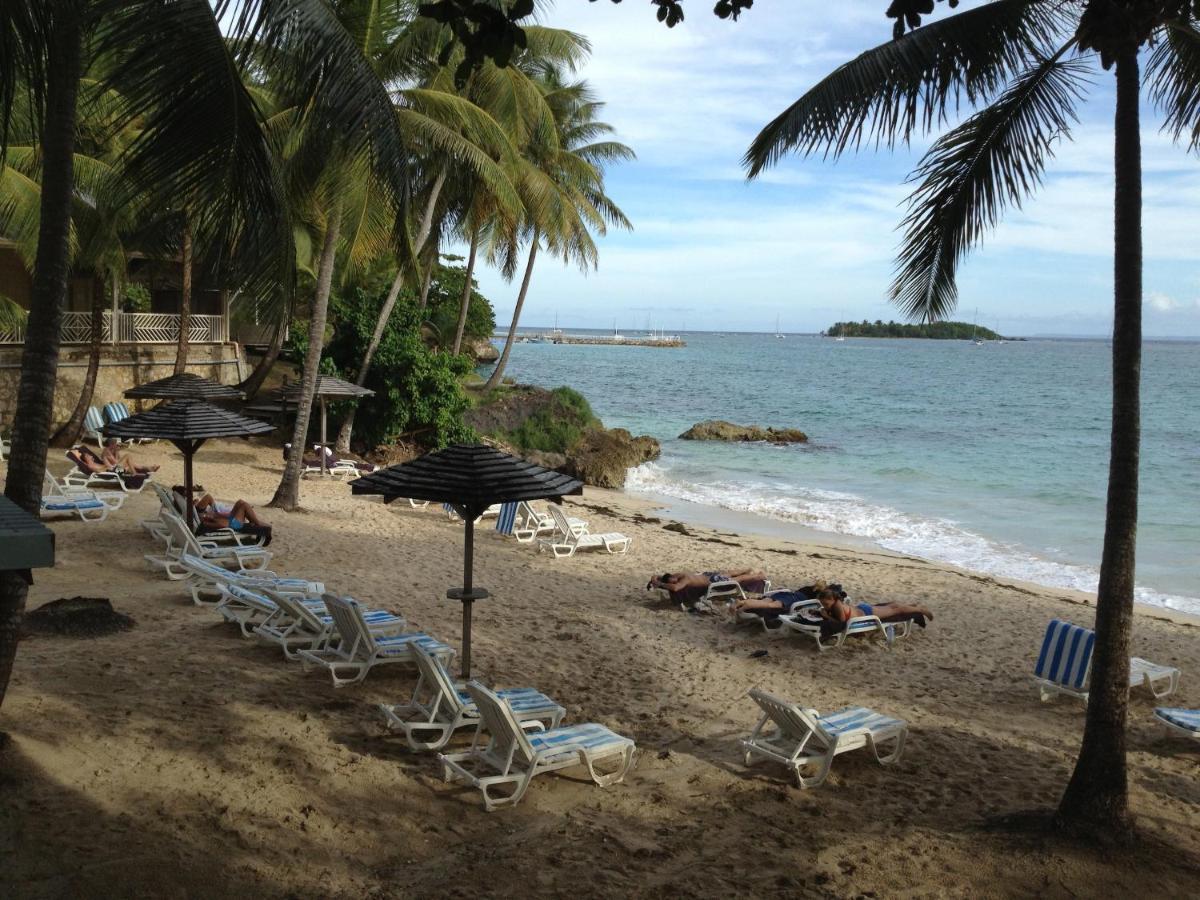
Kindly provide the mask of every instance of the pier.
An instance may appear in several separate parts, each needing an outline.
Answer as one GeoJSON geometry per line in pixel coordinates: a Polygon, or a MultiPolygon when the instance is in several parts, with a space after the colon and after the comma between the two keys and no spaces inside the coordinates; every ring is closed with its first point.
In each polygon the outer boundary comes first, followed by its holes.
{"type": "MultiPolygon", "coordinates": [[[[542,343],[584,345],[599,345],[674,348],[686,347],[686,342],[676,335],[663,335],[636,337],[630,337],[619,334],[610,335],[598,334],[569,334],[557,331],[536,333],[517,333],[516,343],[542,343]]],[[[506,337],[507,332],[498,332],[493,337],[502,338],[506,337]]]]}

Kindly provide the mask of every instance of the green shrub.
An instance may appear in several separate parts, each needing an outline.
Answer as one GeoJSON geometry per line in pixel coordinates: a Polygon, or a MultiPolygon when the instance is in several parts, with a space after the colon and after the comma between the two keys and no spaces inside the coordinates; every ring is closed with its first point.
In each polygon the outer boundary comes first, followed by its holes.
{"type": "Polygon", "coordinates": [[[551,403],[534,413],[519,426],[506,435],[508,442],[525,451],[565,453],[578,442],[586,431],[600,424],[586,399],[575,390],[565,387],[560,387],[551,391],[551,403]]]}

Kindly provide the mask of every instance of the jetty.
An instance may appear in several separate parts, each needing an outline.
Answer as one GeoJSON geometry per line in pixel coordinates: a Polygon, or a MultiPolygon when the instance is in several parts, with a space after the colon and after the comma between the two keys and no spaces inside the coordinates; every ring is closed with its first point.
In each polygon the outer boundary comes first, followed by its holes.
{"type": "MultiPolygon", "coordinates": [[[[686,346],[686,341],[675,335],[661,335],[634,337],[617,334],[569,334],[559,331],[518,333],[516,340],[519,343],[543,343],[581,345],[597,345],[678,348],[686,346]]],[[[506,337],[506,332],[497,332],[494,337],[501,338],[506,337]]]]}

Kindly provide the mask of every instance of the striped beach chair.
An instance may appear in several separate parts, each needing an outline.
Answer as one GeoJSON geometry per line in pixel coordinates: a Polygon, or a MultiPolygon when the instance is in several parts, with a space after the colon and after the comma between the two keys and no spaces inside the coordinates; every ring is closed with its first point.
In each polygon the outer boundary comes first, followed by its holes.
{"type": "Polygon", "coordinates": [[[85,436],[102,445],[104,438],[102,432],[105,422],[100,410],[95,406],[90,406],[85,416],[83,432],[85,436]]]}
{"type": "Polygon", "coordinates": [[[335,688],[362,681],[373,666],[391,663],[414,663],[413,646],[420,646],[437,658],[447,661],[455,655],[453,648],[423,633],[411,633],[374,637],[364,617],[361,605],[353,599],[326,594],[322,598],[338,633],[338,638],[322,650],[299,650],[298,655],[305,667],[316,666],[329,670],[335,688]]]}
{"type": "Polygon", "coordinates": [[[618,532],[599,534],[574,534],[565,515],[557,505],[552,505],[550,511],[558,532],[555,536],[539,541],[539,550],[549,549],[555,558],[568,557],[572,556],[579,550],[602,549],[611,554],[623,554],[627,552],[632,540],[623,534],[618,532]]]}
{"type": "MultiPolygon", "coordinates": [[[[130,413],[128,407],[122,402],[110,402],[103,407],[103,414],[106,421],[112,425],[130,417],[130,413]]],[[[123,442],[137,444],[150,443],[154,439],[142,438],[127,439],[123,442]]]]}
{"type": "Polygon", "coordinates": [[[1156,708],[1154,714],[1167,728],[1194,739],[1200,740],[1200,709],[1172,708],[1156,708]]]}
{"type": "MultiPolygon", "coordinates": [[[[1090,667],[1096,635],[1092,629],[1055,619],[1049,623],[1035,664],[1034,681],[1038,684],[1042,701],[1047,701],[1054,694],[1061,693],[1087,700],[1089,691],[1090,667]]],[[[1178,689],[1180,670],[1173,667],[1158,665],[1134,656],[1130,661],[1130,688],[1145,685],[1156,698],[1168,696],[1178,689]]]]}
{"type": "Polygon", "coordinates": [[[805,789],[819,786],[825,781],[836,755],[868,746],[880,764],[887,765],[897,762],[901,757],[907,737],[907,723],[863,707],[849,707],[821,716],[816,709],[804,708],[758,689],[751,689],[748,694],[762,710],[762,716],[750,736],[740,742],[745,750],[745,762],[747,766],[761,758],[785,765],[793,774],[800,788],[805,789]],[[811,774],[805,775],[805,769],[812,769],[811,774]]]}
{"type": "Polygon", "coordinates": [[[297,598],[320,598],[326,589],[322,582],[281,576],[265,568],[240,571],[231,570],[201,557],[183,552],[176,561],[178,569],[186,573],[185,587],[189,589],[195,604],[199,606],[218,606],[224,597],[220,589],[222,585],[232,585],[258,591],[269,589],[274,592],[297,598]],[[204,599],[215,596],[214,600],[204,599]]]}
{"type": "Polygon", "coordinates": [[[466,684],[466,692],[475,703],[483,723],[470,749],[460,753],[439,754],[445,780],[466,783],[481,790],[486,811],[517,804],[537,775],[585,764],[594,782],[603,787],[622,781],[632,766],[636,743],[598,724],[589,723],[556,728],[540,733],[525,733],[510,703],[475,680],[466,684]],[[511,792],[496,796],[489,792],[498,787],[511,792]],[[602,762],[613,769],[601,772],[596,765],[602,762]],[[488,741],[482,743],[485,729],[488,741]]]}
{"type": "Polygon", "coordinates": [[[502,504],[495,527],[497,532],[503,535],[512,535],[516,526],[517,514],[519,504],[516,502],[502,504]]]}
{"type": "MultiPolygon", "coordinates": [[[[319,652],[328,648],[330,642],[338,639],[335,623],[322,599],[306,600],[277,593],[268,588],[260,592],[278,609],[279,614],[255,626],[253,631],[261,641],[280,646],[286,659],[299,660],[299,650],[319,652]]],[[[374,610],[363,608],[363,618],[371,634],[377,637],[402,634],[408,626],[405,618],[386,610],[374,610]]]]}
{"type": "Polygon", "coordinates": [[[83,522],[103,522],[113,508],[94,496],[88,497],[81,494],[61,497],[47,496],[42,497],[40,504],[40,510],[43,517],[59,515],[71,516],[76,514],[83,522]]]}
{"type": "MultiPolygon", "coordinates": [[[[459,728],[481,723],[478,707],[461,683],[455,683],[442,664],[418,646],[414,650],[414,657],[420,676],[409,701],[402,704],[379,706],[389,729],[402,731],[413,751],[432,751],[442,748],[459,728]]],[[[507,703],[522,728],[552,728],[558,728],[565,714],[565,709],[545,695],[532,688],[495,690],[496,695],[507,703]]]]}

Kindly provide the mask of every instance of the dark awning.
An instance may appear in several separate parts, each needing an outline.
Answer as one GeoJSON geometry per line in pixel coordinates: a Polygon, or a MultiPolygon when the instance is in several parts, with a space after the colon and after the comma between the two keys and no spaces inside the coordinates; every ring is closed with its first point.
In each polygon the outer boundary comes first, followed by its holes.
{"type": "Polygon", "coordinates": [[[238,389],[192,373],[182,373],[137,386],[124,392],[125,397],[131,399],[180,399],[225,400],[244,399],[244,393],[238,389]]]}
{"type": "Polygon", "coordinates": [[[175,442],[201,441],[213,438],[230,437],[244,437],[268,433],[274,430],[272,425],[246,417],[198,399],[182,399],[172,401],[105,426],[102,432],[107,436],[122,438],[146,438],[167,440],[175,442]]]}
{"type": "MultiPolygon", "coordinates": [[[[325,375],[318,375],[314,392],[314,396],[332,399],[341,398],[355,398],[374,395],[374,391],[357,385],[335,376],[325,375]]],[[[300,395],[301,382],[292,382],[279,389],[279,396],[289,401],[295,402],[300,395]]]]}
{"type": "Polygon", "coordinates": [[[54,563],[55,545],[55,533],[35,517],[26,512],[7,497],[0,495],[0,570],[28,572],[30,568],[52,567],[54,563]]]}

